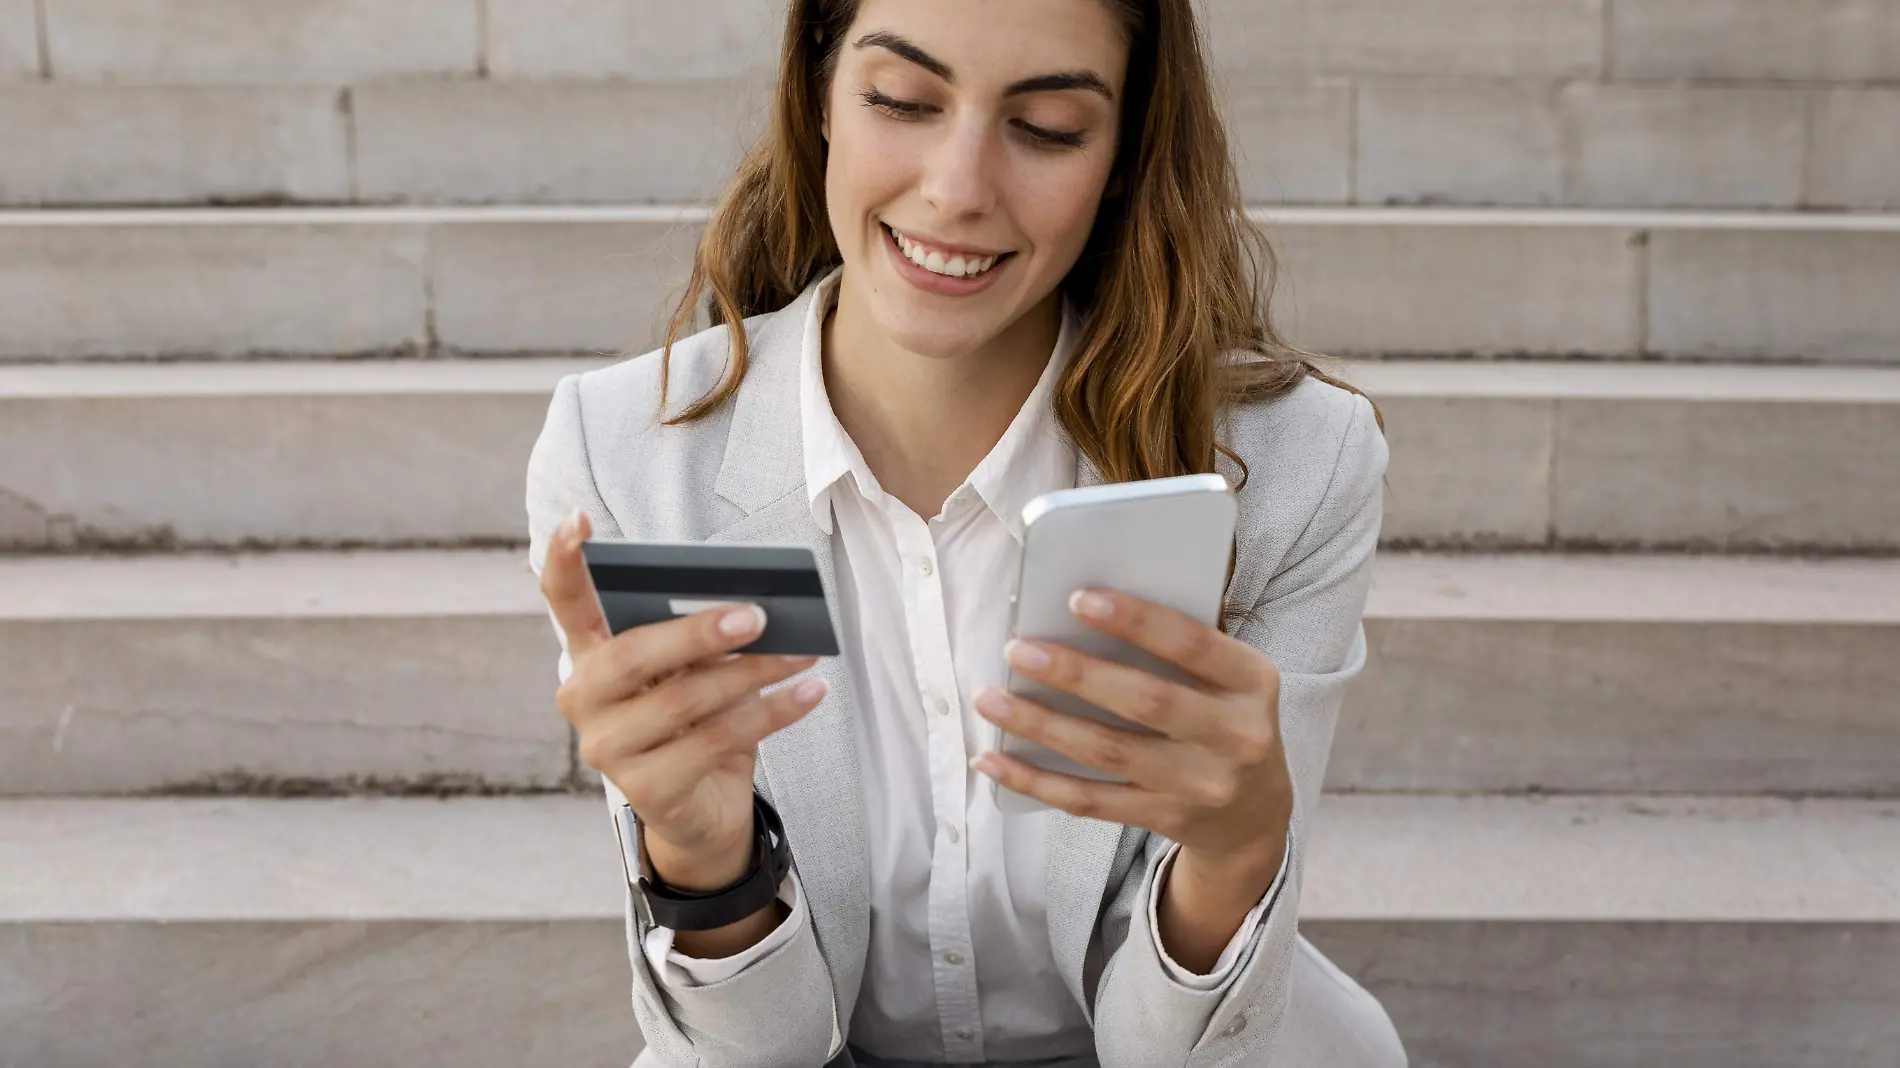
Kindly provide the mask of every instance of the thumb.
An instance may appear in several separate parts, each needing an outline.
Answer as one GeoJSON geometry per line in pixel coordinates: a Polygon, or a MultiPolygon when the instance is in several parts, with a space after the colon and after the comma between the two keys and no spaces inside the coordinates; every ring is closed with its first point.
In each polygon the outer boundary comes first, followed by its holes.
{"type": "Polygon", "coordinates": [[[591,536],[591,521],[582,509],[577,508],[561,524],[551,537],[541,577],[541,590],[555,620],[565,636],[567,652],[574,660],[612,638],[581,548],[582,542],[591,536]]]}

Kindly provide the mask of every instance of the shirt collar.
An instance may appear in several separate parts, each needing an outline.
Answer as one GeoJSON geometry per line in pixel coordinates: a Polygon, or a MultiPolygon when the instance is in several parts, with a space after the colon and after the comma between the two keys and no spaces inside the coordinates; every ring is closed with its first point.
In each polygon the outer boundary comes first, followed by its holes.
{"type": "MultiPolygon", "coordinates": [[[[965,482],[1020,542],[1025,535],[1020,512],[1029,501],[1043,492],[1074,485],[1076,450],[1055,421],[1051,402],[1056,384],[1080,336],[1080,320],[1067,300],[1063,301],[1057,344],[1031,393],[1000,439],[965,482]]],[[[800,363],[800,391],[802,442],[808,499],[814,521],[828,536],[833,530],[832,490],[847,474],[855,477],[859,491],[872,499],[883,495],[859,450],[836,417],[824,384],[822,359],[823,325],[835,302],[841,267],[820,281],[806,313],[800,363]]]]}
{"type": "Polygon", "coordinates": [[[837,419],[824,385],[822,363],[823,326],[833,305],[842,266],[820,281],[806,312],[800,361],[800,393],[802,444],[808,499],[814,521],[828,536],[833,530],[830,490],[836,482],[864,464],[861,455],[837,419]]]}

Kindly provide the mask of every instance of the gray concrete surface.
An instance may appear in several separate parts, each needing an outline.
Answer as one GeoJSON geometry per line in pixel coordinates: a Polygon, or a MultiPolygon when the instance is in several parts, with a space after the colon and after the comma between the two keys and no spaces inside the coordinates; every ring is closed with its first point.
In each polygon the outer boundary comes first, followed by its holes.
{"type": "Polygon", "coordinates": [[[0,526],[10,547],[149,546],[367,542],[377,544],[526,538],[523,480],[529,453],[542,425],[554,384],[563,373],[603,361],[412,361],[5,369],[0,430],[0,486],[6,488],[0,526]],[[50,389],[34,397],[33,381],[50,389]]]}
{"type": "Polygon", "coordinates": [[[353,198],[349,116],[344,95],[336,88],[288,86],[127,86],[31,84],[0,88],[0,131],[4,131],[8,151],[0,155],[0,203],[17,205],[110,203],[296,201],[343,202],[353,198]]]}
{"type": "MultiPolygon", "coordinates": [[[[553,707],[557,645],[522,550],[0,558],[0,586],[11,592],[0,612],[0,794],[124,794],[167,789],[546,788],[568,771],[567,730],[553,707]]],[[[1889,714],[1900,671],[1900,562],[1762,559],[1385,553],[1378,562],[1367,614],[1369,668],[1349,693],[1332,750],[1329,787],[1344,791],[1606,791],[1868,795],[1900,792],[1900,724],[1889,714]]]]}
{"type": "Polygon", "coordinates": [[[559,648],[522,551],[283,553],[230,556],[0,558],[0,738],[0,794],[133,794],[151,791],[418,790],[519,790],[561,788],[571,772],[570,734],[554,705],[559,648]]]}
{"type": "MultiPolygon", "coordinates": [[[[624,1064],[638,1047],[627,999],[616,853],[599,798],[432,801],[19,801],[0,803],[0,868],[26,874],[0,887],[0,915],[14,933],[0,948],[0,963],[28,981],[9,990],[59,991],[57,998],[0,999],[0,1027],[33,1064],[53,1068],[130,1058],[152,1067],[250,1060],[313,1065],[388,1058],[429,1065],[624,1064]]],[[[1892,1040],[1900,895],[1871,859],[1900,853],[1900,812],[1890,803],[1608,798],[1572,801],[1329,797],[1321,807],[1301,907],[1314,939],[1389,1002],[1419,1062],[1642,1066],[1663,1049],[1673,1065],[1834,1065],[1892,1040]]]]}
{"type": "MultiPolygon", "coordinates": [[[[501,207],[0,213],[0,296],[14,313],[0,344],[0,359],[359,354],[395,351],[533,352],[644,348],[687,270],[700,209],[677,207],[501,207]],[[531,296],[516,308],[495,305],[496,292],[531,296]]],[[[1275,310],[1297,344],[1336,355],[1533,355],[1890,362],[1900,359],[1900,310],[1884,296],[1900,288],[1900,217],[1885,215],[1282,208],[1255,213],[1280,249],[1285,268],[1275,310]]]]}
{"type": "Polygon", "coordinates": [[[1615,792],[1900,796],[1900,721],[1892,714],[1900,677],[1900,561],[1810,561],[1761,558],[1519,554],[1487,556],[1390,553],[1381,556],[1367,610],[1368,667],[1347,697],[1334,740],[1328,783],[1338,790],[1458,792],[1615,792]]]}
{"type": "Polygon", "coordinates": [[[550,82],[407,80],[366,85],[353,91],[357,197],[366,202],[465,203],[645,203],[714,200],[761,128],[770,93],[758,83],[721,80],[648,82],[567,80],[550,82]]]}
{"type": "Polygon", "coordinates": [[[1309,83],[1261,82],[1237,76],[1227,83],[1225,93],[1226,119],[1245,200],[1251,203],[1266,202],[1322,204],[1347,202],[1353,198],[1353,86],[1336,78],[1309,83]]]}
{"type": "Polygon", "coordinates": [[[573,78],[600,79],[715,79],[772,74],[776,68],[787,5],[781,0],[703,0],[690,4],[635,2],[624,0],[487,0],[488,69],[495,78],[515,80],[573,78]]]}
{"type": "Polygon", "coordinates": [[[40,75],[40,67],[35,0],[0,0],[0,82],[35,79],[40,75]]]}
{"type": "Polygon", "coordinates": [[[361,79],[413,76],[473,76],[478,72],[482,50],[480,9],[475,0],[301,0],[293,7],[236,0],[42,0],[51,67],[57,79],[186,84],[339,84],[361,79]]]}
{"type": "Polygon", "coordinates": [[[1900,478],[1889,458],[1900,453],[1900,381],[1881,369],[1508,362],[1503,363],[1406,361],[1347,364],[1342,370],[1382,406],[1392,453],[1384,534],[1389,541],[1433,545],[1569,545],[1744,549],[1879,549],[1900,523],[1900,478]]]}
{"type": "Polygon", "coordinates": [[[1804,93],[1774,88],[1601,85],[1582,83],[1566,86],[1560,102],[1568,145],[1567,201],[1578,205],[1611,206],[1742,208],[1784,207],[1799,204],[1807,133],[1807,101],[1804,93]]]}
{"type": "Polygon", "coordinates": [[[1894,337],[1900,334],[1900,303],[1890,298],[1900,290],[1900,215],[1885,216],[1897,226],[1893,232],[1812,234],[1793,230],[1659,230],[1651,235],[1648,298],[1648,348],[1659,355],[1732,360],[1799,357],[1814,361],[1889,362],[1895,359],[1894,337]]]}
{"type": "Polygon", "coordinates": [[[428,296],[425,267],[426,238],[421,228],[357,216],[339,225],[255,212],[263,225],[244,225],[206,212],[198,225],[164,213],[135,213],[110,220],[85,219],[69,225],[59,213],[26,213],[0,225],[0,305],[9,310],[0,339],[0,357],[231,356],[279,353],[379,353],[427,348],[428,296]]]}
{"type": "MultiPolygon", "coordinates": [[[[358,0],[307,0],[291,15],[232,0],[44,0],[47,84],[27,108],[0,109],[0,132],[60,149],[0,161],[0,203],[187,204],[280,196],[299,202],[636,203],[707,199],[715,194],[763,115],[782,28],[783,0],[723,0],[686,6],[616,0],[435,0],[386,6],[358,0]],[[358,152],[351,158],[259,126],[247,91],[289,88],[331,96],[358,152]],[[205,160],[248,155],[263,176],[308,173],[313,154],[348,171],[345,181],[259,182],[207,168],[205,160]],[[183,90],[233,89],[185,115],[172,114],[183,90]],[[68,120],[111,106],[148,117],[138,123],[68,120]]],[[[1880,168],[1900,23],[1891,0],[1833,0],[1819,8],[1777,0],[1690,0],[1614,5],[1605,0],[1204,0],[1207,26],[1249,198],[1259,202],[1878,209],[1893,202],[1889,168],[1880,168]]],[[[0,11],[0,80],[39,77],[41,52],[33,0],[9,0],[0,11]]]]}
{"type": "MultiPolygon", "coordinates": [[[[769,95],[764,73],[745,70],[728,76],[674,77],[397,78],[305,85],[95,83],[69,80],[11,87],[0,99],[0,129],[38,150],[0,160],[0,204],[190,204],[271,197],[317,203],[642,203],[711,201],[762,126],[769,95]],[[272,105],[288,124],[280,130],[259,121],[272,105]]],[[[1878,208],[1891,202],[1891,169],[1882,169],[1895,92],[1878,86],[1844,86],[1825,91],[1775,84],[1608,83],[1532,79],[1278,77],[1249,66],[1223,81],[1222,93],[1245,195],[1251,203],[1754,208],[1878,208]]]]}
{"type": "Polygon", "coordinates": [[[1884,81],[1900,78],[1900,5],[1890,0],[1643,0],[1613,3],[1609,10],[1611,69],[1616,76],[1646,79],[1837,81],[1884,81]]]}
{"type": "Polygon", "coordinates": [[[1861,91],[1837,89],[1814,96],[1813,140],[1808,159],[1808,201],[1816,206],[1877,211],[1900,211],[1900,137],[1891,133],[1900,129],[1900,89],[1865,90],[1861,91]]]}
{"type": "MultiPolygon", "coordinates": [[[[521,479],[553,386],[562,375],[611,362],[600,357],[575,360],[516,359],[39,366],[0,367],[0,543],[15,548],[198,545],[458,542],[525,537],[521,479]]],[[[1370,361],[1341,367],[1381,405],[1392,450],[1385,535],[1395,545],[1536,547],[1563,545],[1816,550],[1889,549],[1900,530],[1900,475],[1887,459],[1900,451],[1900,373],[1890,369],[1509,362],[1370,361]]],[[[525,270],[515,299],[469,305],[469,316],[557,317],[558,303],[537,314],[519,292],[555,283],[525,270]]]]}
{"type": "Polygon", "coordinates": [[[1605,0],[1434,0],[1396,5],[1385,0],[1203,0],[1201,7],[1218,69],[1290,77],[1339,74],[1391,76],[1530,77],[1553,78],[1597,76],[1602,70],[1605,0]]]}

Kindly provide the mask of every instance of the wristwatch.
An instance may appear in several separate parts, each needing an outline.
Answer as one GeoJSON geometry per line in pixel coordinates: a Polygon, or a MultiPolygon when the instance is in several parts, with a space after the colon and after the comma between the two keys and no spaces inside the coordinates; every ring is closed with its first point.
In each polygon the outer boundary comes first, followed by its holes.
{"type": "Polygon", "coordinates": [[[623,804],[616,813],[624,870],[636,913],[648,927],[658,926],[680,931],[708,930],[730,925],[765,909],[777,896],[780,883],[791,868],[792,855],[781,819],[773,807],[755,791],[753,796],[755,841],[752,865],[747,874],[726,887],[704,892],[690,891],[668,886],[653,872],[644,847],[644,828],[631,806],[623,804]]]}

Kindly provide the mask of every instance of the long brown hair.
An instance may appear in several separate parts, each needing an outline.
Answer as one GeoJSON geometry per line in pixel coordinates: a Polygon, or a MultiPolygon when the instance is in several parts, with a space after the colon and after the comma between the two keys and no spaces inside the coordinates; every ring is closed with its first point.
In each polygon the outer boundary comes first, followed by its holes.
{"type": "MultiPolygon", "coordinates": [[[[1269,244],[1247,219],[1192,5],[1182,0],[1104,0],[1122,20],[1131,46],[1115,174],[1084,252],[1063,284],[1066,296],[1084,313],[1082,336],[1056,390],[1054,409],[1060,424],[1108,483],[1215,471],[1217,450],[1247,470],[1244,460],[1217,440],[1217,424],[1229,407],[1287,394],[1309,375],[1333,382],[1274,330],[1268,308],[1277,265],[1269,244]]],[[[791,0],[769,130],[743,161],[702,234],[687,287],[670,322],[662,365],[661,403],[664,407],[672,344],[694,329],[702,305],[715,326],[782,309],[841,260],[824,204],[823,104],[859,0],[791,0]]],[[[666,424],[691,422],[712,413],[736,392],[747,368],[748,344],[744,329],[729,330],[730,359],[721,382],[666,424]]]]}

